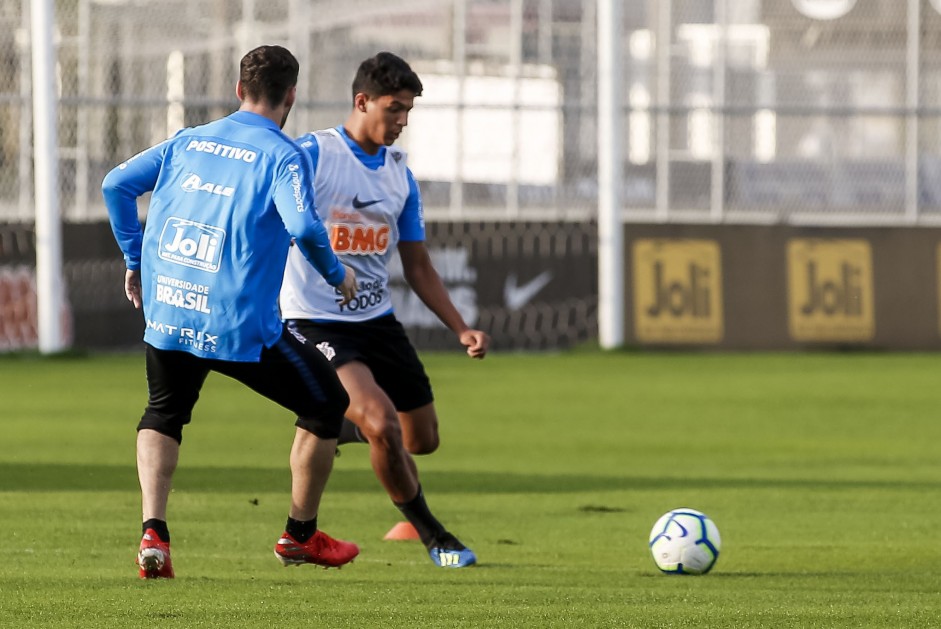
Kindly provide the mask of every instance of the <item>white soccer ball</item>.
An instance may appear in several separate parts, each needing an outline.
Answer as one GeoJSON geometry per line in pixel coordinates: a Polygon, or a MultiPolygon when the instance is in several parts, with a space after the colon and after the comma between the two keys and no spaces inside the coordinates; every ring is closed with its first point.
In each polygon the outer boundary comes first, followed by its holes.
{"type": "Polygon", "coordinates": [[[718,558],[721,545],[721,539],[715,523],[702,512],[688,508],[673,509],[660,517],[652,528],[649,539],[649,546],[655,563],[661,571],[671,574],[704,574],[710,571],[718,558]]]}

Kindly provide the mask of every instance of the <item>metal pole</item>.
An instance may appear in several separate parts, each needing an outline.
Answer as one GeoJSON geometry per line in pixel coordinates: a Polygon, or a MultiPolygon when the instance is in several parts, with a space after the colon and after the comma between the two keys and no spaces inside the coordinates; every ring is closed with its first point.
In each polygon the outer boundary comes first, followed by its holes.
{"type": "MultiPolygon", "coordinates": [[[[310,52],[310,3],[305,0],[292,0],[289,6],[289,14],[291,22],[291,50],[297,59],[303,72],[309,72],[310,52]]],[[[297,131],[290,134],[296,136],[311,130],[309,122],[310,102],[310,81],[302,76],[298,82],[296,99],[297,105],[292,113],[293,121],[293,127],[297,131]]]]}
{"type": "Polygon", "coordinates": [[[725,205],[725,172],[726,150],[725,128],[726,76],[728,29],[728,0],[715,0],[716,37],[713,70],[713,103],[712,118],[714,133],[714,142],[711,170],[711,181],[710,216],[712,221],[717,223],[722,221],[725,205]]]}
{"type": "Polygon", "coordinates": [[[510,26],[511,30],[509,59],[513,82],[512,91],[512,104],[511,123],[512,129],[510,174],[506,194],[507,215],[515,218],[519,217],[519,182],[521,171],[520,165],[521,153],[520,146],[522,141],[520,128],[521,122],[520,102],[521,96],[521,90],[523,10],[523,0],[511,0],[511,15],[510,26]]]}
{"type": "Polygon", "coordinates": [[[621,120],[621,60],[620,56],[621,0],[598,0],[597,8],[598,84],[598,178],[599,200],[598,218],[599,254],[599,339],[602,349],[612,349],[624,345],[624,263],[623,226],[621,218],[620,186],[622,181],[621,120]]]}
{"type": "Polygon", "coordinates": [[[242,0],[242,16],[238,39],[239,47],[236,52],[236,56],[238,60],[252,48],[251,45],[255,32],[255,0],[242,0]]]}
{"type": "MultiPolygon", "coordinates": [[[[32,191],[31,187],[32,163],[32,130],[33,122],[27,104],[30,100],[32,91],[31,84],[32,63],[31,56],[25,49],[30,46],[32,37],[28,41],[17,42],[20,64],[20,74],[21,78],[19,92],[20,97],[18,109],[19,129],[18,144],[20,148],[17,171],[18,175],[18,218],[25,221],[34,215],[32,191]]],[[[29,17],[31,0],[23,0],[21,9],[23,18],[22,25],[24,32],[28,30],[30,22],[29,17]]]]}
{"type": "Polygon", "coordinates": [[[36,236],[37,258],[36,264],[39,350],[45,354],[61,351],[66,347],[62,328],[63,300],[61,223],[58,190],[57,113],[57,95],[55,77],[55,52],[53,36],[53,0],[32,0],[31,9],[32,57],[32,89],[34,132],[34,176],[36,212],[36,236]]]}
{"type": "Polygon", "coordinates": [[[919,216],[919,125],[918,110],[920,103],[920,0],[908,0],[906,68],[906,129],[905,180],[905,217],[907,221],[913,223],[917,221],[919,216]]]}
{"type": "MultiPolygon", "coordinates": [[[[76,216],[82,219],[89,219],[89,147],[90,105],[80,103],[77,107],[76,145],[75,202],[76,216]]],[[[91,9],[89,5],[90,0],[81,0],[79,5],[78,28],[78,66],[77,71],[78,77],[79,95],[86,98],[91,93],[89,77],[91,37],[91,9]]]]}
{"type": "MultiPolygon", "coordinates": [[[[552,63],[555,57],[553,49],[554,31],[553,0],[539,0],[538,13],[539,30],[538,35],[538,59],[540,64],[548,65],[552,63]]],[[[552,199],[551,204],[556,216],[561,216],[561,211],[559,201],[559,196],[561,185],[552,185],[551,190],[552,199]]],[[[557,159],[561,161],[563,157],[561,150],[557,159]]],[[[560,111],[560,118],[565,117],[560,111]]],[[[558,171],[561,173],[561,166],[558,171]]],[[[560,129],[560,138],[562,134],[560,129]]]]}
{"type": "MultiPolygon", "coordinates": [[[[185,109],[183,103],[185,96],[185,58],[183,52],[179,50],[173,50],[167,55],[166,70],[166,97],[167,101],[166,124],[166,137],[171,137],[185,126],[185,109]]],[[[214,95],[222,92],[212,91],[214,95]]]]}
{"type": "Polygon", "coordinates": [[[669,213],[669,197],[670,183],[669,179],[670,161],[670,114],[668,109],[670,104],[671,60],[671,31],[672,13],[671,8],[672,0],[662,0],[659,4],[658,24],[656,41],[657,57],[657,146],[656,169],[656,207],[655,214],[658,222],[666,221],[669,213]]]}
{"type": "Polygon", "coordinates": [[[538,7],[538,58],[540,63],[545,64],[550,64],[553,59],[553,8],[551,0],[540,0],[538,7]]]}
{"type": "Polygon", "coordinates": [[[464,100],[466,69],[466,11],[465,0],[453,0],[452,9],[452,60],[458,83],[458,96],[455,105],[456,127],[454,147],[455,155],[455,170],[450,189],[450,203],[449,212],[452,217],[460,216],[463,205],[463,196],[464,166],[463,154],[464,148],[464,100]]]}

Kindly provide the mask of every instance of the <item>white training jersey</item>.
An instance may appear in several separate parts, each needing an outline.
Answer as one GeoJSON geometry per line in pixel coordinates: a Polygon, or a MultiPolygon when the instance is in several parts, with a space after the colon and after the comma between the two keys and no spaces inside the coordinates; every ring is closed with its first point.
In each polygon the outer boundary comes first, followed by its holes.
{"type": "Polygon", "coordinates": [[[390,257],[395,253],[399,239],[398,221],[410,191],[405,152],[396,147],[387,147],[384,164],[374,171],[362,163],[335,128],[315,132],[308,142],[317,142],[319,150],[314,179],[317,211],[328,232],[333,250],[342,262],[355,270],[358,287],[357,297],[348,304],[341,306],[342,297],[339,291],[328,284],[295,247],[290,248],[280,295],[281,318],[345,321],[364,321],[392,312],[392,307],[388,268],[390,257]]]}

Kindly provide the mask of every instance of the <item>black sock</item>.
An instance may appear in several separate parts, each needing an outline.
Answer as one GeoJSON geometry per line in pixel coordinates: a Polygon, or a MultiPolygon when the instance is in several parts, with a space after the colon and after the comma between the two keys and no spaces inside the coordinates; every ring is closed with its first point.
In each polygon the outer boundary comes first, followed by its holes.
{"type": "Polygon", "coordinates": [[[358,426],[345,417],[342,422],[341,429],[338,439],[338,445],[341,445],[349,443],[367,443],[367,439],[364,438],[358,426]]]}
{"type": "Polygon", "coordinates": [[[421,487],[419,486],[417,495],[407,503],[393,503],[416,529],[422,542],[427,547],[434,543],[436,538],[446,533],[445,527],[432,515],[424,497],[421,487]]]}
{"type": "Polygon", "coordinates": [[[142,534],[146,533],[147,529],[152,529],[163,542],[168,543],[170,542],[170,536],[166,522],[158,519],[150,519],[142,523],[142,534]]]}
{"type": "Polygon", "coordinates": [[[313,536],[317,529],[317,518],[307,521],[301,521],[288,517],[286,527],[286,532],[299,543],[305,543],[313,536]]]}

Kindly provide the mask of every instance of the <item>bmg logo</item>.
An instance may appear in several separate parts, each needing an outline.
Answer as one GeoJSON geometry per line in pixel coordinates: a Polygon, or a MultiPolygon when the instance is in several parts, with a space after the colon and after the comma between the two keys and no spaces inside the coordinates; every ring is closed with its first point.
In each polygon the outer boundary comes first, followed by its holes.
{"type": "Polygon", "coordinates": [[[158,254],[161,259],[173,263],[213,273],[219,272],[226,233],[223,229],[177,217],[170,217],[165,224],[159,239],[158,254]]]}

